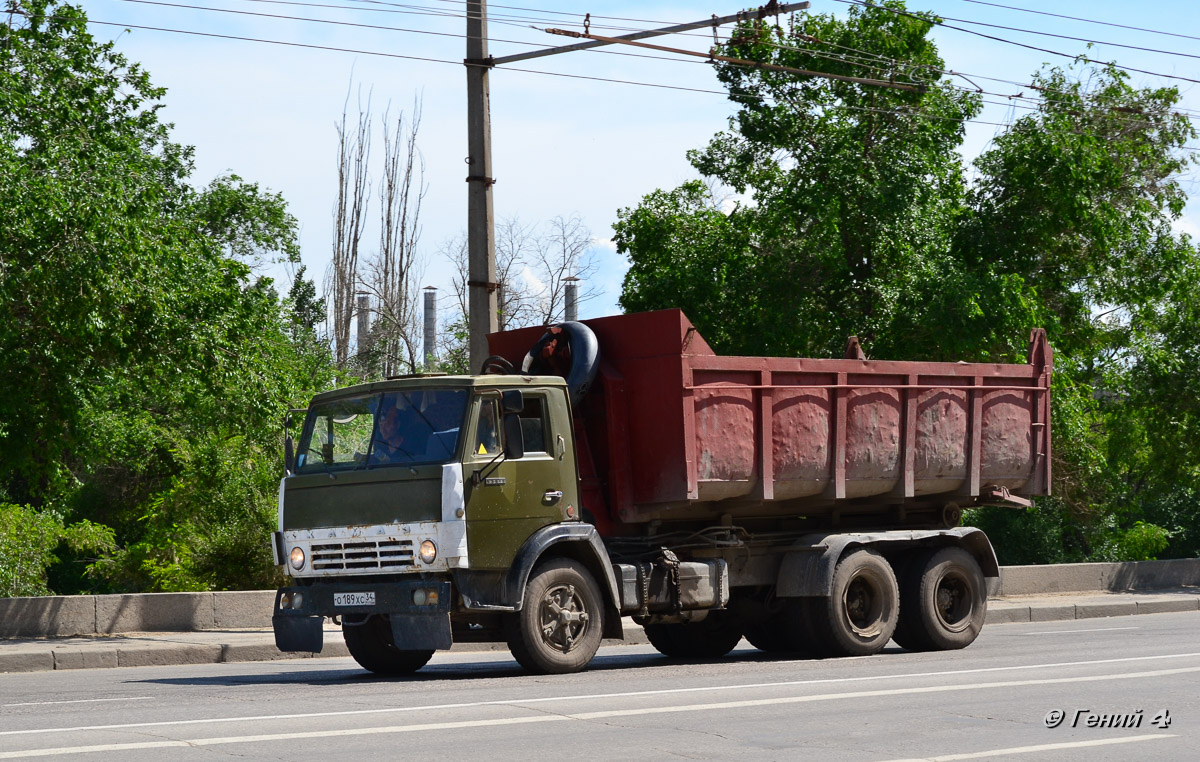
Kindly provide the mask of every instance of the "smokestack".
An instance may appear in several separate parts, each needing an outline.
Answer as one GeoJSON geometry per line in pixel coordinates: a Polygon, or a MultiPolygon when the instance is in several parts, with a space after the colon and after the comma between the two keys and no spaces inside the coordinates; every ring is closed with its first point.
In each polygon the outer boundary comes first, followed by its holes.
{"type": "Polygon", "coordinates": [[[427,370],[433,365],[436,360],[436,287],[425,287],[424,294],[424,362],[427,370]]]}
{"type": "Polygon", "coordinates": [[[369,295],[362,293],[357,294],[357,343],[358,353],[361,358],[369,352],[370,346],[369,332],[370,328],[370,299],[369,295]]]}
{"type": "Polygon", "coordinates": [[[565,321],[576,321],[578,318],[577,303],[577,288],[576,284],[580,279],[572,276],[564,279],[565,285],[565,321]]]}

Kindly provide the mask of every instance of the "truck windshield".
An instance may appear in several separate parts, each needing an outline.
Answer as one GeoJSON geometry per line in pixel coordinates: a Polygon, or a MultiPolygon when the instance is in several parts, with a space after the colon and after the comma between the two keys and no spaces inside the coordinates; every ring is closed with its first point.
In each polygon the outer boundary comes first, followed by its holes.
{"type": "Polygon", "coordinates": [[[309,473],[337,470],[446,462],[456,454],[459,433],[466,411],[468,396],[466,390],[438,389],[419,389],[381,393],[335,400],[311,407],[298,447],[296,473],[309,473]]]}

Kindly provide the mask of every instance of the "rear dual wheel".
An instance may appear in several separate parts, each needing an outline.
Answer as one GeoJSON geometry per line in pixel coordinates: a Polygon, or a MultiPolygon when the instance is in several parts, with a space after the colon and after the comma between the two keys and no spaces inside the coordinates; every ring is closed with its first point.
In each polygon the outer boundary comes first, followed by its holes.
{"type": "Polygon", "coordinates": [[[861,549],[850,553],[840,560],[835,569],[830,597],[795,599],[792,618],[807,637],[810,649],[816,656],[861,656],[875,654],[882,650],[892,637],[897,625],[900,607],[898,585],[893,571],[887,560],[873,550],[861,549]]]}
{"type": "Polygon", "coordinates": [[[985,581],[978,563],[970,553],[958,547],[947,547],[919,556],[906,566],[900,590],[902,615],[894,636],[896,643],[911,651],[951,650],[965,648],[976,639],[984,624],[987,604],[985,581]]]}

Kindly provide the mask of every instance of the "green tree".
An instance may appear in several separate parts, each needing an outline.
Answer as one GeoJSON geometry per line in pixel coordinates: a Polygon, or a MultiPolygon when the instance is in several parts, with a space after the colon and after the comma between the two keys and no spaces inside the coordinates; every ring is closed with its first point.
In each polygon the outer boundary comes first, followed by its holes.
{"type": "Polygon", "coordinates": [[[88,34],[82,9],[49,0],[19,0],[13,7],[13,24],[0,27],[0,212],[7,223],[0,247],[0,430],[0,499],[61,515],[66,522],[90,520],[113,528],[118,549],[89,582],[72,553],[49,572],[52,583],[69,591],[93,585],[138,589],[240,585],[269,578],[269,548],[256,531],[269,525],[275,490],[266,474],[279,471],[280,415],[329,382],[328,362],[298,346],[289,331],[292,322],[270,281],[252,276],[251,264],[264,260],[297,260],[296,225],[280,196],[229,174],[198,191],[189,184],[193,151],[170,140],[170,126],[157,118],[164,90],[154,87],[145,71],[88,34]],[[228,466],[215,471],[196,453],[221,454],[228,466]],[[172,556],[190,559],[174,577],[163,572],[172,556]],[[230,481],[227,490],[204,484],[216,478],[230,481]]]}
{"type": "Polygon", "coordinates": [[[300,342],[309,337],[315,337],[318,327],[326,318],[326,306],[325,299],[317,297],[317,290],[314,281],[305,278],[306,267],[302,266],[297,271],[287,298],[287,305],[289,309],[289,333],[294,341],[300,342]]]}
{"type": "Polygon", "coordinates": [[[963,136],[963,120],[978,113],[979,97],[954,88],[937,72],[945,67],[927,34],[932,21],[853,6],[845,19],[810,14],[784,28],[753,22],[740,26],[723,52],[734,57],[848,77],[896,80],[909,90],[718,63],[716,72],[739,108],[726,131],[688,157],[700,174],[742,198],[727,215],[696,183],[671,193],[650,194],[638,208],[622,210],[615,228],[618,248],[632,260],[620,303],[628,310],[648,309],[669,303],[682,307],[724,352],[744,352],[767,345],[784,354],[822,354],[839,350],[852,332],[874,343],[876,354],[888,355],[892,336],[921,322],[913,313],[925,300],[910,296],[944,283],[952,231],[962,206],[964,186],[957,148],[963,136]],[[829,54],[846,45],[900,64],[880,71],[881,64],[848,63],[829,54]]]}

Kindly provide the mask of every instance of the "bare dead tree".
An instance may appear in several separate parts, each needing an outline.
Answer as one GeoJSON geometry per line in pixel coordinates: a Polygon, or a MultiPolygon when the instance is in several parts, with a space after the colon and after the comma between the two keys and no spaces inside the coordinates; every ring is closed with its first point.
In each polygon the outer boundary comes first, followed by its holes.
{"type": "Polygon", "coordinates": [[[582,286],[577,292],[577,302],[581,304],[599,295],[599,291],[588,279],[595,272],[596,264],[590,252],[592,241],[591,233],[577,214],[567,218],[558,215],[548,223],[548,232],[538,238],[533,263],[536,277],[542,282],[542,288],[536,295],[537,319],[543,324],[547,325],[565,320],[565,306],[566,278],[573,277],[580,279],[582,286]]]}
{"type": "MultiPolygon", "coordinates": [[[[596,264],[590,252],[592,241],[590,232],[577,215],[552,218],[544,232],[513,217],[502,220],[496,229],[497,276],[500,287],[501,329],[560,323],[565,317],[566,278],[579,278],[583,286],[577,290],[577,303],[583,303],[599,295],[599,289],[589,283],[589,277],[596,271],[596,264]]],[[[442,342],[442,351],[448,355],[458,351],[457,338],[463,331],[456,332],[456,326],[465,326],[467,311],[467,249],[465,236],[461,234],[443,244],[442,255],[453,264],[452,286],[456,300],[456,313],[446,322],[450,337],[442,342]]]]}
{"type": "Polygon", "coordinates": [[[340,122],[335,124],[338,140],[338,191],[334,209],[333,254],[325,284],[326,297],[332,308],[334,358],[339,369],[346,369],[350,356],[350,334],[356,308],[356,293],[358,289],[359,251],[370,195],[368,173],[370,146],[370,112],[369,104],[366,110],[361,109],[355,124],[350,123],[344,107],[340,122]]]}
{"type": "Polygon", "coordinates": [[[373,297],[374,327],[372,331],[372,353],[378,371],[385,377],[416,371],[421,359],[420,345],[422,336],[420,284],[426,264],[416,254],[421,232],[420,217],[423,200],[428,190],[424,177],[425,162],[416,144],[422,115],[420,101],[415,101],[410,119],[406,120],[402,111],[393,124],[387,111],[383,116],[383,168],[379,185],[380,217],[379,249],[367,264],[367,273],[362,288],[373,297]]]}
{"type": "Polygon", "coordinates": [[[451,288],[454,293],[456,309],[449,322],[461,322],[466,325],[468,317],[467,275],[468,271],[468,245],[466,233],[460,233],[442,243],[439,254],[452,265],[451,288]]]}
{"type": "Polygon", "coordinates": [[[529,280],[531,259],[537,250],[536,228],[532,225],[525,225],[515,216],[501,220],[496,229],[497,274],[501,292],[498,301],[501,329],[522,327],[535,324],[537,316],[533,297],[535,290],[529,280]]]}
{"type": "MultiPolygon", "coordinates": [[[[497,222],[496,230],[497,283],[499,283],[498,306],[501,330],[536,324],[538,317],[534,300],[538,288],[528,282],[530,260],[537,249],[536,229],[531,225],[525,225],[517,217],[510,217],[497,222]]],[[[467,243],[465,235],[459,234],[442,245],[442,255],[454,266],[451,282],[459,310],[454,319],[461,317],[465,324],[467,313],[467,243]]]]}

